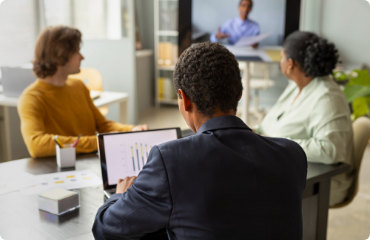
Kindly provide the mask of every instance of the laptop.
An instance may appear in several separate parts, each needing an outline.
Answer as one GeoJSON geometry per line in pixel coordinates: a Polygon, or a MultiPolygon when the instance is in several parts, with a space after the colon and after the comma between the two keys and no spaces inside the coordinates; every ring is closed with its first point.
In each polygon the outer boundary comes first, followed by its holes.
{"type": "Polygon", "coordinates": [[[123,179],[129,176],[138,176],[139,173],[148,160],[149,154],[153,146],[181,138],[181,132],[180,128],[169,128],[165,129],[160,129],[136,132],[108,133],[98,134],[98,151],[101,164],[101,168],[103,181],[104,194],[108,198],[116,192],[116,186],[119,179],[123,179]]]}
{"type": "Polygon", "coordinates": [[[3,87],[3,94],[7,97],[19,97],[24,90],[25,89],[36,80],[36,77],[33,72],[32,68],[12,67],[2,67],[0,68],[1,72],[1,83],[3,87]]]}

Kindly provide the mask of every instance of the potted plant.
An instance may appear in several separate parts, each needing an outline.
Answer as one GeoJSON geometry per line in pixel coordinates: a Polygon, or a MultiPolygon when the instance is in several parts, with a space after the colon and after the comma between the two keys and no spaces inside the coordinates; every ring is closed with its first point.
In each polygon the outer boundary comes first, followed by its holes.
{"type": "Polygon", "coordinates": [[[354,70],[348,73],[338,71],[333,73],[334,80],[340,85],[344,85],[344,92],[348,102],[351,104],[352,114],[352,120],[354,120],[361,116],[370,116],[370,76],[368,70],[354,70]]]}

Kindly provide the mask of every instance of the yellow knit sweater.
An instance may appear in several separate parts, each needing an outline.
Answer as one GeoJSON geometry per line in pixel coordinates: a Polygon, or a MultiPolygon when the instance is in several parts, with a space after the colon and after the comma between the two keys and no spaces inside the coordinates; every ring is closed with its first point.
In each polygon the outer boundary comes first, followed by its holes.
{"type": "Polygon", "coordinates": [[[68,79],[65,86],[61,87],[53,86],[38,79],[23,92],[18,103],[18,111],[21,121],[21,131],[25,142],[29,152],[32,157],[37,157],[52,156],[56,155],[55,143],[53,139],[53,135],[58,135],[62,143],[72,143],[76,140],[78,135],[82,135],[76,147],[76,153],[84,153],[97,151],[97,144],[96,133],[101,133],[115,131],[131,131],[133,125],[125,125],[110,121],[105,118],[94,105],[88,90],[80,80],[72,79],[68,79]]]}

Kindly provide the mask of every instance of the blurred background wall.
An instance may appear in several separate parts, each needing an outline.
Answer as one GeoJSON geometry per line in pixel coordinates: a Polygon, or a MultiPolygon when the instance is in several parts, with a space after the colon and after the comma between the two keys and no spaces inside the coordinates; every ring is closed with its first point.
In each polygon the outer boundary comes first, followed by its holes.
{"type": "Polygon", "coordinates": [[[339,50],[340,58],[343,62],[345,64],[355,67],[364,64],[370,67],[370,29],[369,25],[370,21],[370,4],[364,0],[302,0],[301,29],[315,32],[328,39],[336,45],[339,50]]]}

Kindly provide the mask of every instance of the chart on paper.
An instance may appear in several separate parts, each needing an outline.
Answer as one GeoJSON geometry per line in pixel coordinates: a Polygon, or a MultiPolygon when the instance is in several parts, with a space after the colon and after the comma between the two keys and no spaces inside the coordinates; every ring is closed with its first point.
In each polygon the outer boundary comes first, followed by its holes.
{"type": "Polygon", "coordinates": [[[89,169],[84,170],[74,171],[59,172],[47,174],[37,175],[35,177],[38,181],[38,183],[30,187],[22,189],[20,192],[24,195],[38,194],[53,188],[76,189],[102,185],[102,180],[93,172],[89,169]]]}
{"type": "Polygon", "coordinates": [[[168,141],[177,139],[177,135],[176,130],[164,130],[162,131],[156,131],[136,133],[132,134],[128,133],[126,134],[108,135],[104,136],[104,144],[108,181],[109,185],[113,185],[117,183],[119,179],[123,179],[128,176],[137,176],[147,162],[150,154],[151,149],[155,146],[168,141]]]}

